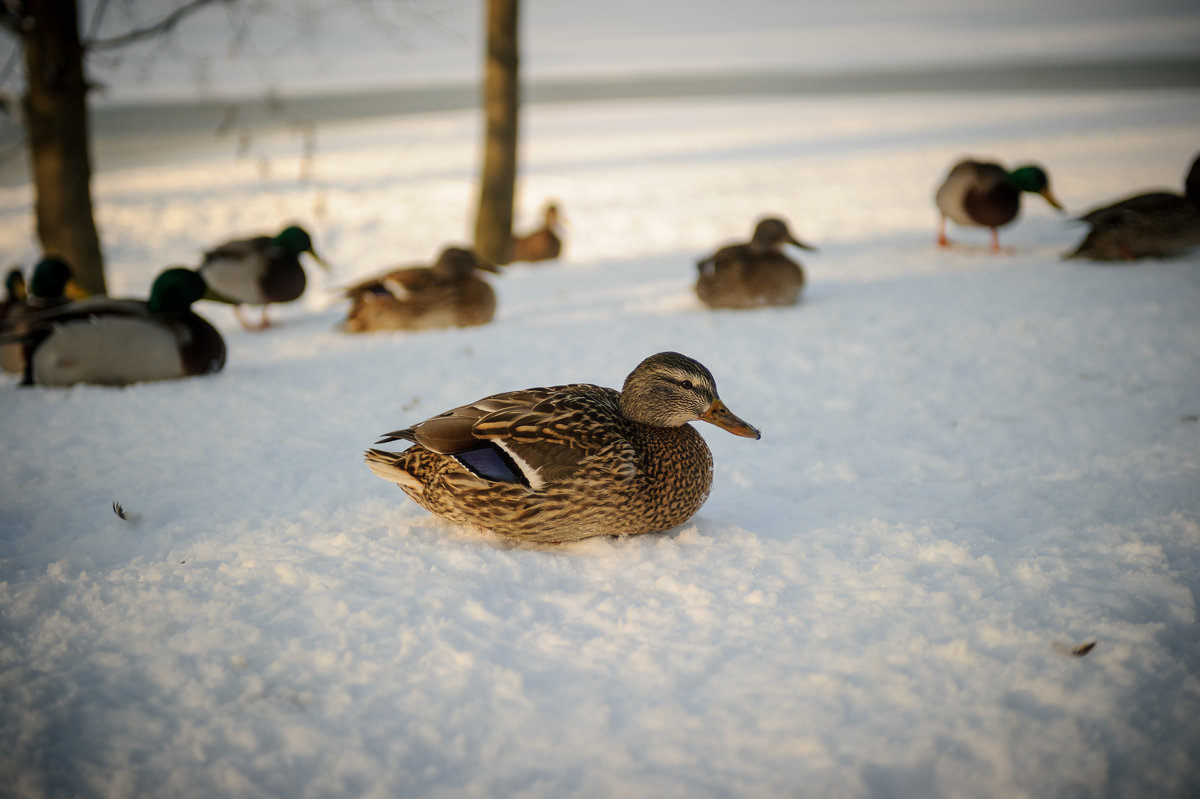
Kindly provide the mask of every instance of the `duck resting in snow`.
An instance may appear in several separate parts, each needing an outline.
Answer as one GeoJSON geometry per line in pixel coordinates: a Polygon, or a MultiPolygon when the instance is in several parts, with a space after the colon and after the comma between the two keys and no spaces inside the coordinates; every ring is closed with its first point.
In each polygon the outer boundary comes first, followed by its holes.
{"type": "Polygon", "coordinates": [[[1079,219],[1091,226],[1089,232],[1075,250],[1067,254],[1064,258],[1083,258],[1100,261],[1132,261],[1142,258],[1162,258],[1178,255],[1200,245],[1200,155],[1193,161],[1184,183],[1184,195],[1168,191],[1158,191],[1140,194],[1088,212],[1079,219]]]}
{"type": "Polygon", "coordinates": [[[509,247],[508,262],[534,262],[558,259],[562,250],[562,223],[557,203],[552,202],[545,205],[542,227],[527,234],[513,237],[509,247]]]}
{"type": "Polygon", "coordinates": [[[347,333],[386,330],[413,330],[457,326],[461,327],[485,324],[493,318],[496,305],[495,291],[479,274],[479,270],[498,273],[500,269],[480,258],[473,250],[457,247],[445,248],[431,267],[412,267],[397,269],[348,287],[343,293],[352,300],[343,328],[347,333]]]}
{"type": "Polygon", "coordinates": [[[378,443],[406,440],[414,445],[398,453],[369,448],[366,463],[377,476],[399,485],[417,504],[452,522],[476,525],[506,536],[537,542],[566,542],[599,535],[630,535],[667,530],[691,519],[707,498],[713,477],[712,456],[702,436],[687,422],[701,419],[739,436],[760,439],[759,431],[730,412],[719,397],[711,371],[693,359],[672,351],[646,357],[628,376],[621,391],[589,384],[560,385],[495,394],[385,435],[378,443]]]}
{"type": "Polygon", "coordinates": [[[749,308],[793,305],[800,301],[805,285],[806,279],[802,265],[783,253],[783,244],[789,244],[813,252],[815,248],[801,241],[792,233],[784,219],[768,217],[758,222],[749,242],[724,246],[711,255],[697,262],[698,276],[694,290],[701,301],[713,308],[749,308]]]}
{"type": "Polygon", "coordinates": [[[96,296],[31,313],[13,330],[0,338],[18,341],[24,348],[25,364],[22,385],[67,386],[82,383],[117,385],[172,379],[221,371],[226,357],[225,342],[214,327],[191,310],[191,305],[204,296],[207,287],[198,272],[178,266],[165,271],[156,278],[147,301],[96,296]]]}

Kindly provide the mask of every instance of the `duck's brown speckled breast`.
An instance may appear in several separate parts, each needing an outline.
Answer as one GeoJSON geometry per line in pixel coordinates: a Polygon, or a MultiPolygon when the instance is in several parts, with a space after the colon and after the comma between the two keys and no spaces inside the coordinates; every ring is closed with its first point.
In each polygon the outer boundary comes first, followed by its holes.
{"type": "Polygon", "coordinates": [[[627,529],[624,533],[654,532],[671,528],[684,523],[698,511],[708,497],[713,479],[713,462],[711,453],[700,433],[689,424],[676,428],[658,428],[634,424],[629,436],[641,455],[641,461],[633,490],[626,496],[630,506],[621,516],[626,520],[635,523],[638,529],[627,529]]]}

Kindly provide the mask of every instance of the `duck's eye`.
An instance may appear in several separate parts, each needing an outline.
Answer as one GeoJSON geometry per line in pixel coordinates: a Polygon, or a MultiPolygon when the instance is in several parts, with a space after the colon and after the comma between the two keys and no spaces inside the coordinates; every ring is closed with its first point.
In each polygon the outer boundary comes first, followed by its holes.
{"type": "Polygon", "coordinates": [[[690,380],[685,379],[680,381],[679,385],[686,390],[693,390],[694,386],[690,380]]]}

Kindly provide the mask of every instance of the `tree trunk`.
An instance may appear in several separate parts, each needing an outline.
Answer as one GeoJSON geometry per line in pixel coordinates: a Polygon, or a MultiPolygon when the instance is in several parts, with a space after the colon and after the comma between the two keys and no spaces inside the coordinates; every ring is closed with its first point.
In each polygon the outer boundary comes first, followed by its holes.
{"type": "Polygon", "coordinates": [[[71,265],[76,281],[90,293],[105,293],[106,289],[98,234],[94,223],[90,186],[91,173],[86,81],[75,0],[26,0],[24,10],[28,23],[22,34],[27,77],[25,105],[28,143],[36,197],[37,233],[45,254],[59,255],[71,265]]]}
{"type": "Polygon", "coordinates": [[[518,64],[518,0],[488,0],[487,56],[485,70],[484,106],[487,122],[479,205],[475,224],[475,247],[480,256],[495,263],[507,263],[512,230],[514,193],[517,170],[519,87],[518,64]]]}

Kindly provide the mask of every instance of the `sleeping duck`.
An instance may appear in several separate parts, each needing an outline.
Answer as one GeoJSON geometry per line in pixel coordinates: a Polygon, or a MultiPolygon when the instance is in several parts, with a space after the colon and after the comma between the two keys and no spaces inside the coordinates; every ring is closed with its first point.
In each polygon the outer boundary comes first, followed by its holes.
{"type": "Polygon", "coordinates": [[[479,276],[478,270],[497,273],[499,268],[480,258],[472,249],[449,247],[443,250],[432,266],[396,269],[346,288],[345,294],[352,301],[343,329],[353,333],[384,330],[415,330],[456,326],[461,327],[486,324],[494,317],[496,303],[495,293],[490,284],[479,276]]]}
{"type": "Polygon", "coordinates": [[[1076,249],[1064,257],[1109,261],[1131,261],[1141,258],[1174,256],[1200,245],[1200,155],[1193,162],[1185,179],[1183,196],[1174,192],[1162,191],[1140,194],[1086,213],[1079,219],[1092,227],[1076,249]]]}
{"type": "Polygon", "coordinates": [[[941,213],[937,242],[943,247],[950,246],[945,232],[947,218],[962,226],[990,228],[991,234],[991,248],[994,253],[1000,250],[998,228],[1010,224],[1019,214],[1021,192],[1039,193],[1051,206],[1062,211],[1063,207],[1051,191],[1047,174],[1042,167],[1031,164],[1008,171],[998,164],[967,159],[959,162],[950,171],[936,193],[936,203],[941,213]]]}
{"type": "Polygon", "coordinates": [[[307,253],[322,267],[328,270],[328,265],[315,252],[310,235],[301,227],[289,226],[273,237],[263,236],[227,242],[206,253],[199,270],[209,289],[205,299],[232,304],[239,322],[248,330],[261,330],[270,326],[266,310],[269,304],[290,302],[299,298],[306,288],[306,276],[300,261],[300,254],[307,253]],[[240,307],[244,304],[262,306],[261,321],[256,325],[250,325],[242,315],[240,307]]]}
{"type": "Polygon", "coordinates": [[[793,305],[799,302],[805,286],[805,274],[801,264],[789,258],[782,250],[784,243],[812,251],[816,249],[795,237],[784,220],[769,216],[758,223],[749,242],[725,246],[696,264],[699,274],[694,290],[703,303],[713,308],[749,308],[793,305]]]}
{"type": "Polygon", "coordinates": [[[760,431],[731,413],[719,397],[711,371],[698,362],[679,353],[663,352],[644,359],[628,376],[621,391],[589,384],[575,384],[527,389],[492,395],[383,436],[379,444],[403,440],[414,443],[402,452],[368,449],[366,463],[377,476],[396,484],[423,508],[452,522],[476,525],[506,536],[537,542],[564,542],[599,535],[629,535],[661,531],[684,523],[699,510],[709,493],[713,477],[713,457],[702,436],[688,422],[701,419],[736,435],[758,439],[760,431]]]}
{"type": "Polygon", "coordinates": [[[561,223],[558,205],[553,202],[546,205],[544,212],[544,219],[542,227],[528,234],[514,237],[510,245],[509,262],[517,261],[532,262],[557,259],[562,252],[562,240],[561,223]]]}
{"type": "Polygon", "coordinates": [[[192,304],[203,297],[207,287],[198,272],[180,267],[165,270],[155,281],[147,301],[96,296],[32,313],[14,330],[3,338],[15,337],[25,347],[24,385],[67,386],[82,383],[117,385],[171,379],[220,371],[226,361],[226,345],[217,330],[190,309],[192,304]]]}

